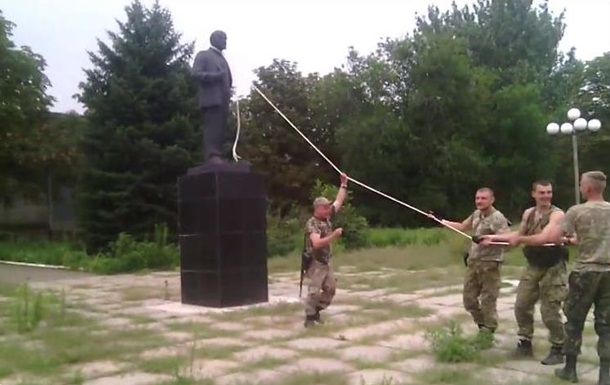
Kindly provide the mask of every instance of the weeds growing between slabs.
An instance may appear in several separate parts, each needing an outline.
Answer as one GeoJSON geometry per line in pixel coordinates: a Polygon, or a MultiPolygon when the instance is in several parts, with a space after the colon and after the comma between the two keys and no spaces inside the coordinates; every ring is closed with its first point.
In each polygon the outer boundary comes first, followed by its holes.
{"type": "Polygon", "coordinates": [[[43,378],[52,381],[44,383],[68,383],[79,384],[83,382],[78,372],[69,372],[72,367],[97,361],[112,360],[120,361],[125,357],[168,344],[167,340],[154,330],[147,329],[145,325],[135,325],[131,327],[117,330],[103,324],[98,320],[84,315],[87,305],[68,301],[65,292],[33,290],[27,283],[20,285],[0,285],[0,385],[6,379],[17,377],[24,379],[21,383],[26,384],[28,378],[37,379],[43,378]]]}

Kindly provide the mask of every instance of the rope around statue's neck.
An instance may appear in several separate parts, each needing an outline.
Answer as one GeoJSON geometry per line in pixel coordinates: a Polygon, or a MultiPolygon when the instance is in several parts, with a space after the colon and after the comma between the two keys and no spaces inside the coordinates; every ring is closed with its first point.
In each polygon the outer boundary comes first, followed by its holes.
{"type": "Polygon", "coordinates": [[[236,135],[232,150],[233,158],[235,162],[238,162],[240,158],[242,157],[237,154],[236,150],[239,138],[240,132],[240,118],[239,103],[239,99],[236,99],[236,110],[237,124],[237,128],[236,135]]]}
{"type": "MultiPolygon", "coordinates": [[[[252,84],[252,86],[260,95],[279,115],[283,117],[286,122],[323,158],[328,162],[331,167],[335,169],[339,174],[342,171],[335,165],[290,121],[260,90],[256,85],[252,84]]],[[[348,176],[350,181],[382,196],[397,203],[421,214],[430,217],[428,213],[399,200],[373,188],[348,176]]],[[[431,217],[435,221],[453,231],[470,240],[478,243],[478,237],[473,237],[460,230],[449,225],[443,222],[439,219],[435,217],[431,217]]],[[[508,242],[491,242],[492,245],[502,245],[509,246],[508,242]]],[[[550,243],[543,246],[555,246],[555,244],[550,243]]]]}

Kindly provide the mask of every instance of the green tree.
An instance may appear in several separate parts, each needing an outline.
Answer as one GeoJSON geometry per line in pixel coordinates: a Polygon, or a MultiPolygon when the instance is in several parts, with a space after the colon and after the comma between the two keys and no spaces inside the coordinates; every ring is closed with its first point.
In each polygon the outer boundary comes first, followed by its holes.
{"type": "Polygon", "coordinates": [[[607,149],[610,144],[610,131],[608,128],[610,124],[610,52],[607,52],[602,55],[593,59],[586,64],[582,86],[577,96],[575,105],[579,107],[584,118],[588,119],[597,119],[601,121],[602,127],[597,133],[590,135],[586,135],[579,143],[582,155],[581,160],[581,167],[584,171],[588,169],[599,169],[610,173],[610,154],[607,149]]]}
{"type": "Polygon", "coordinates": [[[46,63],[43,57],[35,53],[27,46],[17,47],[12,40],[12,34],[15,24],[5,18],[0,10],[0,200],[9,204],[16,195],[35,198],[40,196],[39,164],[44,161],[44,155],[40,150],[41,145],[51,138],[47,135],[41,137],[40,129],[48,116],[48,109],[54,99],[46,93],[50,83],[44,72],[46,63]]]}
{"type": "Polygon", "coordinates": [[[126,7],[127,22],[118,22],[119,33],[109,32],[110,45],[98,40],[98,53],[89,53],[94,68],[86,70],[86,81],[80,85],[82,91],[78,99],[87,106],[86,116],[89,122],[82,141],[82,150],[86,158],[86,168],[79,187],[80,220],[88,248],[96,250],[105,247],[123,231],[139,238],[152,232],[155,224],[165,223],[174,231],[177,223],[176,183],[178,177],[194,164],[200,149],[199,133],[197,129],[196,91],[189,72],[194,43],[181,44],[181,35],[175,31],[170,13],[156,2],[151,8],[145,8],[138,0],[126,7]]]}
{"type": "MultiPolygon", "coordinates": [[[[284,215],[294,203],[302,205],[310,205],[309,194],[317,177],[326,180],[335,172],[326,162],[254,89],[247,99],[239,105],[243,112],[242,126],[243,130],[239,154],[251,162],[265,176],[273,208],[279,208],[284,215]]],[[[328,125],[312,119],[314,101],[311,96],[319,79],[317,75],[303,76],[297,68],[297,63],[276,59],[270,66],[257,68],[256,72],[258,79],[255,84],[267,97],[307,138],[327,156],[332,155],[329,150],[332,146],[332,140],[328,138],[328,125]]],[[[337,165],[338,159],[331,159],[337,165]]]]}

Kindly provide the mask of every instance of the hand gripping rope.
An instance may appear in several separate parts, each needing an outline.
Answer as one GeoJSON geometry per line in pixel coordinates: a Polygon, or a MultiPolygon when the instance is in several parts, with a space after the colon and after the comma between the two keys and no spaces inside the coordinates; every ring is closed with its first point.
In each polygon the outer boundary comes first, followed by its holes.
{"type": "MultiPolygon", "coordinates": [[[[437,222],[451,230],[476,243],[480,243],[480,239],[476,236],[471,236],[462,231],[447,224],[441,220],[417,208],[388,195],[348,176],[348,180],[356,184],[380,195],[392,201],[408,208],[436,221],[437,222]]],[[[289,120],[260,90],[256,85],[252,84],[252,86],[260,95],[279,115],[283,117],[290,126],[315,150],[316,150],[321,157],[328,162],[330,166],[340,174],[343,172],[335,165],[289,120]]],[[[509,246],[509,242],[490,242],[491,245],[498,245],[509,246]]],[[[556,244],[548,243],[543,246],[556,246],[556,244]]]]}

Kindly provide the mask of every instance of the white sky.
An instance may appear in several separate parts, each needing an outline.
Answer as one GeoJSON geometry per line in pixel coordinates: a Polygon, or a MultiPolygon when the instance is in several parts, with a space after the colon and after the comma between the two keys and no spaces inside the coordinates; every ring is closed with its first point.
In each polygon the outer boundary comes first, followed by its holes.
{"type": "MultiPolygon", "coordinates": [[[[451,0],[309,0],[160,0],[161,4],[172,12],[176,29],[183,33],[184,41],[196,40],[196,51],[209,48],[209,34],[216,29],[223,29],[228,35],[226,55],[232,70],[238,96],[247,94],[254,76],[252,71],[257,67],[269,65],[275,57],[298,62],[298,67],[304,74],[311,72],[327,73],[344,63],[349,46],[354,46],[360,53],[368,53],[375,49],[377,42],[386,37],[398,37],[413,32],[416,12],[424,13],[429,4],[436,4],[443,10],[450,8],[451,0]]],[[[58,98],[52,110],[62,112],[70,110],[83,111],[83,107],[71,96],[78,92],[78,83],[84,79],[83,68],[91,68],[86,50],[97,51],[96,38],[107,41],[106,30],[118,31],[115,19],[125,20],[124,7],[129,4],[129,0],[0,0],[0,7],[5,17],[16,24],[13,38],[17,45],[29,45],[36,52],[44,56],[48,64],[46,72],[52,83],[50,94],[58,98]]],[[[577,57],[586,61],[610,50],[610,0],[550,0],[550,7],[556,15],[566,8],[566,30],[560,49],[566,51],[573,46],[577,48],[577,57]]],[[[474,1],[455,0],[459,7],[474,1]]],[[[143,4],[150,5],[154,0],[142,0],[143,4]]]]}

